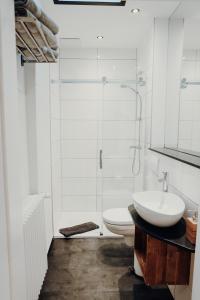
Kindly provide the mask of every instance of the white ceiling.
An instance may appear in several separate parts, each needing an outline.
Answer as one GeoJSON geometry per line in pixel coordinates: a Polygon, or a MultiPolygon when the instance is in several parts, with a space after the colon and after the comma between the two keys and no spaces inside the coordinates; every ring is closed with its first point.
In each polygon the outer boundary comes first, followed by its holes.
{"type": "Polygon", "coordinates": [[[174,12],[172,16],[173,18],[177,18],[196,19],[200,19],[200,0],[187,0],[183,1],[182,1],[174,12]]]}
{"type": "Polygon", "coordinates": [[[82,48],[83,47],[88,47],[133,48],[137,47],[148,32],[148,30],[151,26],[154,17],[169,17],[174,12],[180,1],[173,0],[169,1],[161,0],[154,1],[154,0],[139,1],[131,0],[127,0],[126,7],[116,6],[84,6],[62,5],[54,5],[53,0],[41,0],[45,10],[58,24],[60,28],[60,38],[80,38],[82,48]],[[134,15],[130,13],[132,8],[140,8],[142,12],[138,15],[134,15]],[[103,35],[104,39],[99,41],[96,37],[99,35],[103,35]]]}
{"type": "Polygon", "coordinates": [[[196,49],[200,48],[200,0],[192,0],[188,1],[184,1],[179,5],[175,11],[172,16],[172,18],[184,18],[184,48],[189,49],[196,49]]]}

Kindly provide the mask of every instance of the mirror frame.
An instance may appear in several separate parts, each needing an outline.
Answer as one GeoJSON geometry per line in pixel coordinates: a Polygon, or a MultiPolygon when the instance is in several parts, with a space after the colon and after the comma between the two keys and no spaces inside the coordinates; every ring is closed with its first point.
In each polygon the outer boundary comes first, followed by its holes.
{"type": "Polygon", "coordinates": [[[149,150],[163,155],[174,159],[181,162],[200,169],[200,156],[195,155],[193,151],[190,152],[192,153],[187,153],[180,149],[180,150],[175,149],[177,148],[172,148],[162,147],[164,148],[159,147],[151,148],[150,146],[149,150]]]}

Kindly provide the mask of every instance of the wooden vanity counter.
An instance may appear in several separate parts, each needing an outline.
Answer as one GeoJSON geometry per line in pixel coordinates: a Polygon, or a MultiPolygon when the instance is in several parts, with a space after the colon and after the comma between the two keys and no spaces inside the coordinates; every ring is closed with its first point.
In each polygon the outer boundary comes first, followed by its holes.
{"type": "Polygon", "coordinates": [[[129,206],[129,211],[135,224],[135,241],[134,250],[144,276],[145,283],[152,286],[154,285],[167,284],[176,285],[187,285],[189,281],[190,272],[191,254],[195,252],[195,246],[188,241],[185,236],[186,228],[185,220],[181,219],[176,225],[165,228],[161,228],[150,224],[141,218],[137,213],[133,205],[129,206]]]}

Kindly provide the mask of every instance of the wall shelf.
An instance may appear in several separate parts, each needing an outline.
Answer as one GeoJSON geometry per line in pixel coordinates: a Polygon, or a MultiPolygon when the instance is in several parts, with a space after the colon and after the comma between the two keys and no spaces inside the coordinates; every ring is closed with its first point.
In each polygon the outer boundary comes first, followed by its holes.
{"type": "Polygon", "coordinates": [[[23,57],[24,62],[48,63],[52,63],[56,62],[56,58],[54,54],[54,52],[51,48],[46,38],[44,33],[38,23],[37,19],[33,16],[34,17],[17,17],[15,18],[16,24],[18,23],[22,26],[21,27],[26,34],[28,39],[26,40],[25,40],[20,31],[17,30],[17,25],[16,27],[16,37],[20,43],[22,45],[20,46],[17,45],[17,49],[18,51],[23,57]],[[46,53],[44,52],[38,41],[36,37],[39,37],[39,41],[43,41],[43,46],[49,51],[46,53]],[[27,25],[27,24],[34,25],[34,29],[38,31],[34,34],[30,31],[28,26],[27,25]],[[34,45],[34,49],[29,46],[28,40],[34,45]]]}

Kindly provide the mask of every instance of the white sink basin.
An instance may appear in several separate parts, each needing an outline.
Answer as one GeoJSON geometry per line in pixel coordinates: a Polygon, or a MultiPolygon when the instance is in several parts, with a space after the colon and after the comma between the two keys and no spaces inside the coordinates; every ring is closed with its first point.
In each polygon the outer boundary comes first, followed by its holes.
{"type": "Polygon", "coordinates": [[[174,225],[180,220],[183,215],[185,208],[185,204],[181,198],[175,194],[157,191],[146,191],[133,194],[134,206],[137,212],[143,219],[151,224],[161,227],[166,227],[174,225]]]}

